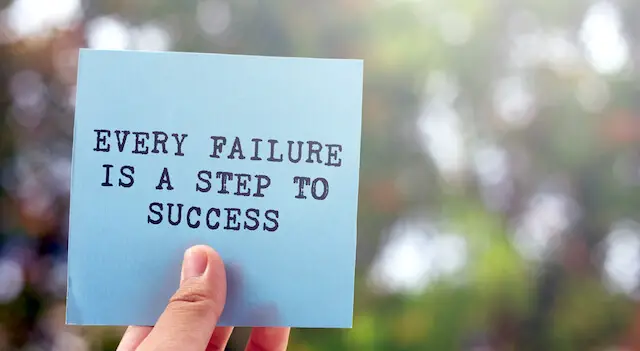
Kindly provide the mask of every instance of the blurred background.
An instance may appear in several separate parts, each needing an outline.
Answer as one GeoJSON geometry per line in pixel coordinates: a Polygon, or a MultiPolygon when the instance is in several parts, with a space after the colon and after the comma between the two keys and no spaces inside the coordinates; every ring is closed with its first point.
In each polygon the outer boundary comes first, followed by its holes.
{"type": "MultiPolygon", "coordinates": [[[[620,351],[640,350],[640,69],[640,2],[633,0],[603,1],[569,0],[326,0],[322,1],[212,0],[0,0],[0,350],[115,350],[123,329],[64,327],[69,176],[78,48],[160,50],[365,59],[365,72],[358,252],[354,326],[352,330],[294,330],[289,350],[587,350],[620,351]]],[[[243,350],[247,331],[243,329],[232,341],[228,350],[243,350]]]]}

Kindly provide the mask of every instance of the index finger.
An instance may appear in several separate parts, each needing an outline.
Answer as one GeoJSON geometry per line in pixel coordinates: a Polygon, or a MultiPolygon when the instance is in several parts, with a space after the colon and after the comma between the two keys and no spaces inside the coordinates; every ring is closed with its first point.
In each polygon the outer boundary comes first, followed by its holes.
{"type": "Polygon", "coordinates": [[[135,351],[138,347],[144,340],[148,336],[152,329],[151,327],[135,326],[129,326],[125,332],[116,350],[117,351],[135,351]]]}
{"type": "Polygon", "coordinates": [[[252,331],[245,351],[282,351],[286,350],[288,343],[290,331],[290,328],[286,327],[255,327],[252,331]]]}

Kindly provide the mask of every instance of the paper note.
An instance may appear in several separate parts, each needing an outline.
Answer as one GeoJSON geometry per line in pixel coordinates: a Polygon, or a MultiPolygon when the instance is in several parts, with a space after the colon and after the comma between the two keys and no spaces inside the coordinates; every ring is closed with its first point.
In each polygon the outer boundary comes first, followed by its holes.
{"type": "Polygon", "coordinates": [[[81,50],[79,61],[71,188],[67,314],[68,324],[91,325],[153,325],[178,287],[183,251],[194,244],[207,244],[217,250],[225,262],[228,280],[227,303],[218,325],[235,326],[352,327],[363,67],[361,60],[287,58],[208,54],[81,50]]]}

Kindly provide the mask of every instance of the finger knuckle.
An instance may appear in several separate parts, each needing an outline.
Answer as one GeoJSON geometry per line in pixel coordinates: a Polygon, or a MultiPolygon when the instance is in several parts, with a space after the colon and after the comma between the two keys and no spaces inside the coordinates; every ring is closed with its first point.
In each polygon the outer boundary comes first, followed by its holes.
{"type": "Polygon", "coordinates": [[[174,309],[188,311],[192,313],[207,314],[215,310],[215,305],[213,299],[207,292],[197,288],[191,287],[186,287],[176,292],[169,300],[169,305],[174,309]]]}

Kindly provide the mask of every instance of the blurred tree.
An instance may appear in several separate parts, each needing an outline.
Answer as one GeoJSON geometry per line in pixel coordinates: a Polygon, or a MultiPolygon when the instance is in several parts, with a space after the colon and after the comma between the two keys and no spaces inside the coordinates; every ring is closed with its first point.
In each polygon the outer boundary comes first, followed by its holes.
{"type": "MultiPolygon", "coordinates": [[[[334,0],[321,2],[247,0],[233,2],[221,0],[135,2],[83,1],[81,20],[65,28],[29,36],[16,34],[6,18],[0,21],[0,97],[0,161],[2,165],[0,248],[0,349],[5,334],[11,346],[42,345],[44,349],[61,342],[60,330],[42,321],[64,301],[55,283],[65,257],[67,196],[64,173],[70,154],[76,49],[83,46],[147,49],[149,45],[170,50],[289,56],[310,56],[364,58],[365,75],[358,252],[354,330],[295,330],[291,350],[362,350],[599,350],[615,346],[638,350],[639,315],[636,303],[640,259],[639,174],[640,170],[636,59],[640,4],[631,0],[612,2],[503,0],[395,1],[334,0]],[[400,236],[393,233],[397,224],[404,221],[428,222],[435,231],[421,234],[435,249],[415,248],[422,256],[443,250],[434,238],[454,235],[465,243],[447,255],[463,257],[464,269],[432,278],[420,289],[387,292],[378,285],[390,284],[391,277],[375,284],[370,277],[378,261],[400,236]],[[15,278],[15,261],[27,279],[15,278]]],[[[119,335],[110,329],[91,330],[86,335],[94,349],[113,349],[119,335]]],[[[242,335],[233,340],[232,349],[241,349],[242,335]]],[[[443,263],[431,262],[422,274],[443,263]]],[[[2,9],[16,1],[0,1],[2,9]]]]}

